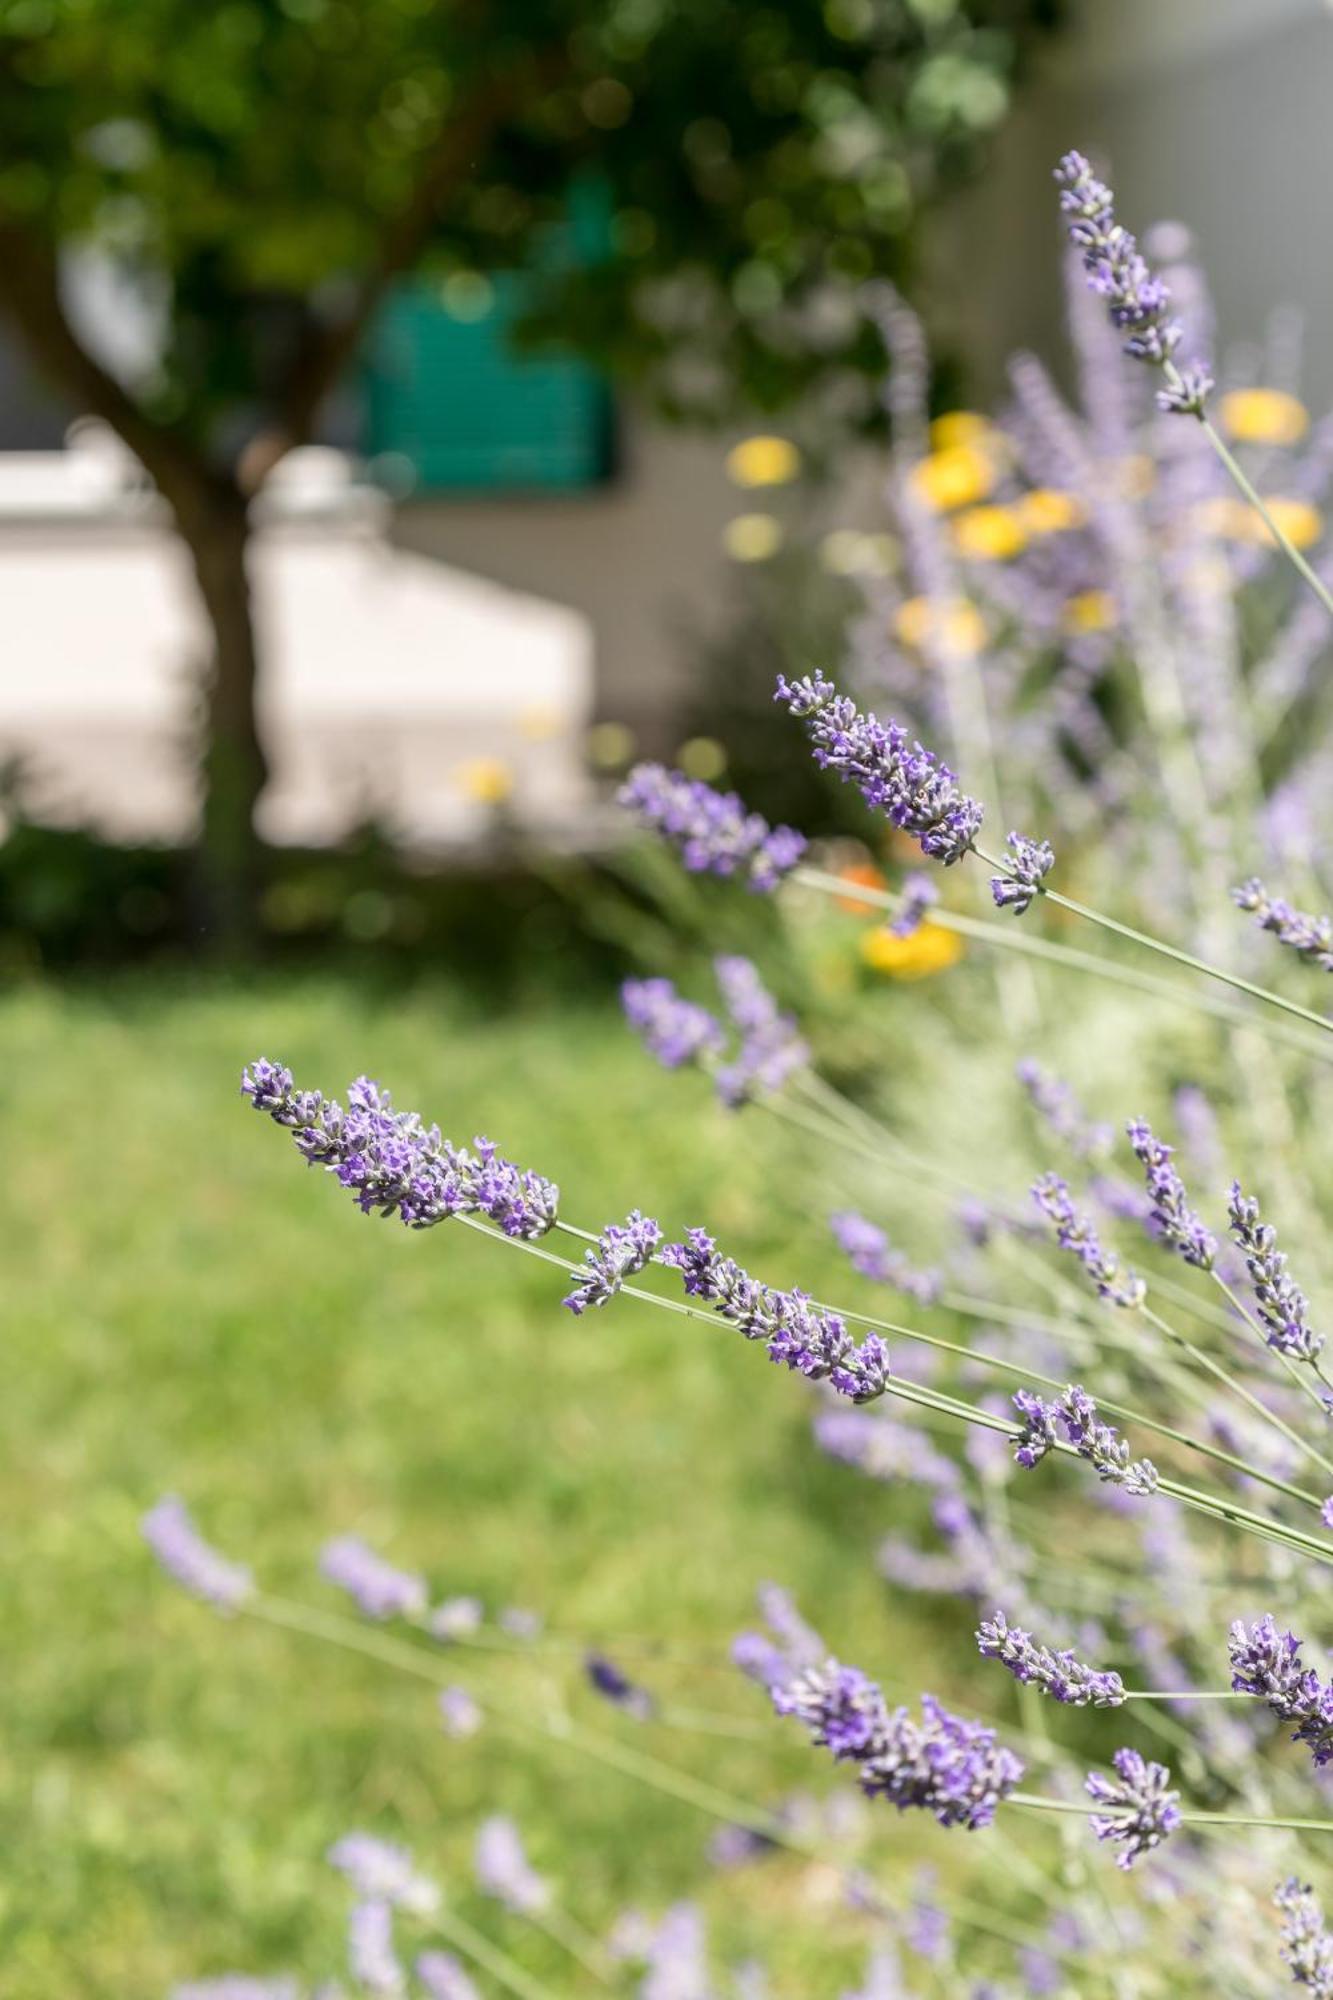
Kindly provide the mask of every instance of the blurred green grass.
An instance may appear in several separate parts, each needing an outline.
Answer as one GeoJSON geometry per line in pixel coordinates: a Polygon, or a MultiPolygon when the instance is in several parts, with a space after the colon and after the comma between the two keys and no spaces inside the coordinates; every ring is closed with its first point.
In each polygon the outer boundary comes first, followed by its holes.
{"type": "MultiPolygon", "coordinates": [[[[12,992],[0,1009],[0,1106],[9,1188],[0,1495],[9,1529],[0,1570],[6,1721],[0,1746],[0,1987],[15,2000],[161,1994],[173,1981],[239,1967],[327,1976],[340,1966],[346,1897],[321,1856],[353,1824],[405,1838],[472,1916],[558,1991],[586,1990],[555,1947],[471,1896],[471,1836],[485,1811],[511,1811],[569,1910],[597,1931],[629,1900],[656,1910],[705,1884],[706,1819],[554,1744],[521,1748],[491,1732],[457,1745],[438,1732],[430,1689],[353,1657],[246,1621],[222,1622],[157,1577],[138,1538],[138,1516],[165,1489],[183,1494],[208,1534],[276,1590],[332,1606],[313,1564],[326,1536],[356,1532],[445,1592],[535,1607],[560,1634],[639,1635],[699,1656],[647,1676],[689,1706],[753,1718],[764,1706],[724,1665],[729,1636],[752,1619],[755,1584],[770,1576],[793,1588],[843,1655],[915,1677],[925,1656],[968,1651],[931,1638],[927,1613],[887,1602],[869,1561],[896,1498],[819,1456],[809,1439],[809,1395],[739,1340],[628,1303],[576,1322],[560,1310],[559,1272],[449,1226],[419,1235],[363,1218],[236,1094],[241,1063],[263,1051],[334,1091],[364,1068],[461,1139],[480,1131],[562,1183],[565,1214],[592,1227],[641,1205],[674,1233],[698,1220],[774,1281],[847,1295],[809,1201],[807,1146],[757,1118],[731,1126],[697,1078],[663,1076],[633,1044],[607,1000],[492,1016],[440,984],[398,993],[319,976],[217,986],[146,974],[12,992]]],[[[785,1861],[714,1882],[710,1900],[731,1955],[771,1958],[779,1993],[831,1993],[851,1980],[867,1930],[827,1871],[785,1861]]],[[[779,1729],[753,1745],[627,1724],[579,1688],[576,1655],[546,1646],[516,1661],[461,1658],[458,1679],[523,1718],[559,1690],[585,1721],[757,1801],[824,1780],[779,1729]]],[[[908,1859],[940,1858],[942,1834],[887,1819],[876,1851],[905,1895],[908,1859]]]]}

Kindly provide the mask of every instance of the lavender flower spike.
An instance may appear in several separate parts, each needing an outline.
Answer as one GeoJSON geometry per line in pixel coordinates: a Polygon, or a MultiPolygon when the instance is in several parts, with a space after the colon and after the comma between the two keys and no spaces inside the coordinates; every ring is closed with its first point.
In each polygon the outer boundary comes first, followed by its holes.
{"type": "Polygon", "coordinates": [[[1086,1788],[1093,1801],[1107,1810],[1092,1816],[1090,1823],[1096,1838],[1120,1843],[1124,1850],[1117,1858],[1117,1866],[1128,1871],[1137,1857],[1153,1850],[1180,1825],[1179,1794],[1170,1789],[1170,1773],[1166,1766],[1145,1760],[1139,1751],[1126,1747],[1115,1751],[1112,1761],[1119,1778],[1118,1784],[1095,1771],[1086,1778],[1086,1788]]]}
{"type": "Polygon", "coordinates": [[[324,1577],[349,1594],[366,1616],[380,1621],[396,1616],[414,1617],[425,1611],[428,1593],[422,1577],[396,1569],[356,1537],[344,1536],[328,1542],[321,1553],[319,1567],[324,1577]]]}
{"type": "Polygon", "coordinates": [[[432,1950],[420,1954],[415,1961],[414,1969],[418,1981],[429,2000],[481,2000],[480,1992],[457,1958],[449,1953],[432,1950]]]}
{"type": "Polygon", "coordinates": [[[749,812],[735,793],[721,794],[708,785],[655,763],[636,765],[619,794],[619,800],[645,827],[675,844],[688,871],[728,877],[744,872],[751,891],[770,892],[799,861],[807,844],[803,836],[787,826],[771,828],[761,815],[749,812]]]}
{"type": "Polygon", "coordinates": [[[1109,1151],[1113,1140],[1113,1128],[1090,1120],[1069,1085],[1061,1078],[1045,1069],[1031,1057],[1017,1063],[1015,1074],[1038,1114],[1073,1153],[1086,1160],[1098,1160],[1109,1151]]]}
{"type": "Polygon", "coordinates": [[[1274,1901],[1283,1917],[1279,1950],[1283,1961],[1291,1971],[1293,1982],[1308,1989],[1319,2000],[1333,2000],[1333,1940],[1326,1931],[1323,1909],[1310,1887],[1291,1876],[1275,1890],[1274,1901]]]}
{"type": "Polygon", "coordinates": [[[943,1281],[939,1272],[916,1270],[901,1252],[891,1246],[884,1232],[857,1212],[848,1210],[832,1214],[829,1219],[833,1236],[852,1265],[860,1274],[875,1282],[885,1284],[927,1305],[938,1300],[943,1281]]]}
{"type": "Polygon", "coordinates": [[[1115,1484],[1136,1497],[1148,1497],[1158,1490],[1159,1476],[1153,1463],[1147,1458],[1131,1461],[1128,1443],[1111,1427],[1098,1422],[1095,1402],[1082,1387],[1071,1385],[1049,1404],[1033,1392],[1023,1389],[1014,1394],[1013,1403],[1023,1420],[1023,1429],[1014,1442],[1015,1463],[1032,1470],[1059,1442],[1057,1425],[1067,1443],[1083,1458],[1093,1465],[1103,1483],[1115,1484]]]}
{"type": "Polygon", "coordinates": [[[1127,355],[1163,369],[1167,386],[1156,399],[1163,410],[1202,417],[1205,400],[1213,385],[1205,366],[1196,361],[1179,370],[1172,359],[1182,337],[1181,323],[1170,314],[1170,290],[1150,270],[1133,235],[1115,220],[1113,195],[1109,187],[1096,178],[1086,157],[1070,150],[1054,171],[1061,188],[1060,205],[1067,218],[1071,240],[1081,252],[1091,289],[1105,299],[1112,324],[1128,336],[1122,345],[1127,355]]]}
{"type": "Polygon", "coordinates": [[[601,1653],[590,1651],[585,1655],[584,1666],[589,1685],[611,1703],[638,1720],[650,1720],[657,1706],[648,1691],[630,1680],[613,1661],[601,1653]]]}
{"type": "Polygon", "coordinates": [[[1174,1149],[1157,1140],[1145,1121],[1133,1120],[1126,1127],[1133,1151],[1144,1168],[1148,1193],[1153,1203],[1152,1216],[1162,1240],[1178,1252],[1187,1264],[1206,1271],[1213,1269],[1218,1247],[1217,1241],[1190,1206],[1185,1186],[1172,1162],[1174,1149]]]}
{"type": "Polygon", "coordinates": [[[911,738],[897,721],[882,723],[872,714],[862,712],[819,672],[794,684],[779,676],[775,695],[805,727],[817,764],[856,785],[869,805],[885,814],[892,825],[914,837],[926,856],[952,866],[971,849],[983,822],[981,803],[961,791],[951,770],[911,738]]]}
{"type": "Polygon", "coordinates": [[[733,1110],[761,1093],[777,1092],[791,1075],[808,1064],[810,1053],[793,1016],[781,1011],[750,960],[739,955],[719,955],[714,962],[716,976],[729,1016],[740,1037],[735,1056],[715,1071],[715,1087],[723,1103],[733,1110]]]}
{"type": "Polygon", "coordinates": [[[702,1006],[683,998],[670,980],[662,977],[626,980],[621,987],[621,1006],[629,1024],[662,1067],[677,1070],[721,1050],[725,1039],[719,1022],[702,1006]]]}
{"type": "Polygon", "coordinates": [[[427,1228],[456,1215],[483,1214],[510,1236],[527,1239],[545,1234],[556,1222],[559,1190],[553,1183],[502,1158],[490,1140],[475,1138],[476,1155],[442,1138],[437,1126],[424,1127],[418,1114],[394,1112],[390,1096],[366,1076],[349,1085],[347,1109],[316,1091],[297,1091],[290,1071],[261,1058],[244,1069],[241,1088],[254,1107],[294,1134],[297,1147],[309,1164],[324,1167],[352,1194],[364,1214],[396,1215],[409,1228],[427,1228]]]}
{"type": "Polygon", "coordinates": [[[535,1873],[528,1861],[518,1831],[511,1820],[497,1815],[486,1820],[479,1830],[475,1848],[475,1867],[478,1885],[484,1893],[495,1898],[516,1915],[530,1915],[546,1907],[550,1900],[549,1884],[535,1873]]]}
{"type": "Polygon", "coordinates": [[[562,1302],[578,1317],[589,1308],[605,1304],[620,1290],[625,1280],[641,1271],[651,1259],[662,1235],[659,1225],[636,1210],[631,1212],[624,1225],[608,1224],[595,1243],[585,1254],[586,1271],[575,1274],[575,1288],[562,1302]]]}
{"type": "Polygon", "coordinates": [[[870,1333],[858,1347],[838,1315],[816,1310],[802,1291],[776,1292],[752,1278],[731,1260],[718,1256],[713,1240],[701,1229],[688,1230],[686,1242],[666,1246],[660,1261],[682,1272],[686,1294],[706,1300],[721,1316],[738,1325],[747,1339],[762,1341],[772,1361],[815,1380],[826,1380],[838,1393],[858,1402],[870,1401],[884,1393],[889,1372],[887,1351],[881,1338],[870,1333]]]}
{"type": "Polygon", "coordinates": [[[901,885],[902,902],[898,912],[887,925],[890,935],[903,938],[913,935],[939,900],[938,892],[928,876],[920,872],[913,872],[905,877],[901,885]]]}
{"type": "Polygon", "coordinates": [[[344,1836],[328,1851],[327,1860],[347,1878],[360,1899],[387,1903],[418,1915],[429,1915],[439,1906],[441,1898],[439,1886],[417,1873],[406,1849],[371,1834],[357,1831],[344,1836]]]}
{"type": "Polygon", "coordinates": [[[1067,1181],[1055,1173],[1047,1173],[1033,1185],[1032,1194],[1037,1205],[1054,1226],[1058,1244],[1080,1260],[1094,1282],[1100,1296],[1117,1306],[1132,1310],[1141,1305],[1146,1295],[1146,1284],[1130,1269],[1120,1276],[1120,1262],[1117,1254],[1103,1248],[1091,1218],[1075,1209],[1067,1181]]]}
{"type": "Polygon", "coordinates": [[[177,1496],[165,1496],[142,1518],[141,1531],[163,1569],[192,1594],[228,1613],[239,1608],[253,1592],[252,1571],[223,1557],[200,1536],[184,1503],[177,1496]]]}
{"type": "Polygon", "coordinates": [[[980,1828],[991,1824],[997,1807],[1022,1779],[1022,1760],[997,1743],[994,1731],[950,1714],[929,1694],[921,1698],[922,1721],[917,1722],[903,1706],[890,1712],[879,1687],[862,1673],[832,1660],[771,1691],[775,1710],[803,1722],[815,1744],[829,1749],[836,1760],[856,1763],[861,1787],[870,1797],[884,1796],[900,1810],[920,1808],[930,1811],[941,1825],[980,1828]]]}
{"type": "Polygon", "coordinates": [[[1233,1690],[1261,1698],[1280,1721],[1296,1724],[1291,1740],[1308,1746],[1319,1769],[1333,1762],[1333,1683],[1322,1685],[1316,1672],[1302,1667],[1301,1642],[1292,1632],[1280,1633],[1271,1614],[1266,1614],[1249,1629],[1240,1619],[1231,1626],[1228,1643],[1233,1690]]]}
{"type": "Polygon", "coordinates": [[[1009,1625],[1002,1611],[996,1611],[990,1619],[983,1621],[976,1635],[981,1656],[999,1661],[1019,1682],[1032,1685],[1065,1705],[1108,1707],[1120,1706],[1125,1700],[1125,1689],[1119,1673],[1094,1669],[1079,1662],[1072,1651],[1054,1652],[1035,1643],[1027,1632],[1009,1625]]]}
{"type": "Polygon", "coordinates": [[[1315,1364],[1324,1346],[1324,1336],[1309,1325],[1306,1298],[1286,1274],[1286,1255],[1277,1249],[1274,1228],[1261,1222],[1257,1200],[1244,1194],[1238,1182],[1231,1183],[1229,1211],[1231,1233],[1241,1249],[1255,1293],[1257,1309],[1269,1346],[1290,1358],[1315,1364]]]}
{"type": "Polygon", "coordinates": [[[1252,878],[1232,892],[1234,900],[1240,909],[1255,916],[1260,928],[1276,936],[1281,943],[1327,972],[1333,972],[1333,918],[1326,914],[1317,916],[1296,910],[1282,899],[1271,898],[1261,879],[1252,878]]]}
{"type": "Polygon", "coordinates": [[[1025,914],[1038,894],[1044,878],[1055,864],[1055,852],[1048,841],[1035,841],[1012,830],[1007,836],[1005,861],[1006,873],[992,877],[990,887],[996,908],[1009,908],[1017,915],[1025,914]]]}
{"type": "Polygon", "coordinates": [[[349,1922],[348,1962],[352,1978],[366,1991],[379,1995],[398,1995],[406,1992],[406,1977],[393,1948],[392,1907],[382,1899],[359,1902],[353,1907],[349,1922]]]}

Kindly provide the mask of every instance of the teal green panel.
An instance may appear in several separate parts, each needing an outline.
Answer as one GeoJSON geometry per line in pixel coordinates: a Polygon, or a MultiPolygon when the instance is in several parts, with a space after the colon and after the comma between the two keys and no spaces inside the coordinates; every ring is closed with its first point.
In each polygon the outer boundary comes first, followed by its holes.
{"type": "Polygon", "coordinates": [[[602,378],[581,363],[560,356],[515,354],[509,335],[526,302],[526,280],[516,273],[402,287],[390,298],[378,321],[365,373],[366,447],[371,454],[398,454],[412,465],[418,491],[471,490],[575,489],[600,481],[609,470],[610,400],[602,378]]]}

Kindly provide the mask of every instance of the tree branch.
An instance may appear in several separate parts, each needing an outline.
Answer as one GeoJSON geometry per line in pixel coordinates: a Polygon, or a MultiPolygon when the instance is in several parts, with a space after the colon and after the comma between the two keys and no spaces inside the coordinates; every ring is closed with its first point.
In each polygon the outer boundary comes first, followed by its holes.
{"type": "Polygon", "coordinates": [[[418,183],[398,216],[387,226],[372,267],[359,283],[353,304],[339,320],[312,325],[293,362],[277,425],[252,439],[242,456],[239,479],[245,491],[254,492],[285,453],[308,439],[323,402],[355,354],[392,282],[416,264],[438,225],[441,214],[465,182],[480,152],[503,122],[526,100],[547,90],[570,63],[568,51],[562,43],[483,80],[455,117],[446,122],[424,161],[418,183]]]}
{"type": "Polygon", "coordinates": [[[69,321],[60,294],[57,262],[51,250],[14,221],[0,221],[0,307],[17,330],[36,367],[63,388],[82,408],[106,421],[133,451],[177,513],[199,503],[205,488],[218,484],[205,459],[185,433],[153,419],[81,343],[69,321]]]}

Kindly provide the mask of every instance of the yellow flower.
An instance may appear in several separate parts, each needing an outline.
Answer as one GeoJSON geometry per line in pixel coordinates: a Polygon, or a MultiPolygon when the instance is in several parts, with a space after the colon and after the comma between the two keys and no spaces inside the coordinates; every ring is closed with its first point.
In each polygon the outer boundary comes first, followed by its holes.
{"type": "Polygon", "coordinates": [[[727,474],[736,485],[746,488],[773,486],[789,483],[798,476],[803,462],[799,448],[790,440],[774,435],[755,435],[741,441],[728,452],[725,462],[727,474]]]}
{"type": "Polygon", "coordinates": [[[923,595],[904,601],[897,611],[894,622],[895,633],[903,644],[916,650],[931,645],[942,646],[961,659],[975,657],[985,647],[987,636],[984,620],[974,606],[961,598],[941,607],[923,595]]]}
{"type": "Polygon", "coordinates": [[[1076,495],[1058,489],[1038,488],[1028,492],[1017,502],[1015,510],[1029,535],[1038,536],[1078,528],[1087,521],[1087,509],[1076,495]]]}
{"type": "Polygon", "coordinates": [[[962,940],[955,932],[927,919],[908,937],[896,937],[887,927],[879,926],[862,933],[860,945],[862,959],[872,970],[897,979],[913,980],[929,976],[956,963],[965,950],[962,940]]]}
{"type": "Polygon", "coordinates": [[[481,757],[464,764],[456,774],[456,784],[466,797],[479,804],[493,806],[503,803],[512,793],[514,782],[512,768],[497,758],[481,757]]]}
{"type": "Polygon", "coordinates": [[[1027,545],[1028,533],[1018,514],[1008,507],[991,505],[971,508],[956,516],[953,523],[953,540],[961,555],[985,561],[1005,561],[1017,556],[1027,545]]]}
{"type": "MultiPolygon", "coordinates": [[[[1205,530],[1221,538],[1254,545],[1274,546],[1274,539],[1258,510],[1239,498],[1223,496],[1202,504],[1198,510],[1198,521],[1205,530]]],[[[1305,549],[1319,540],[1323,531],[1322,514],[1310,503],[1297,498],[1265,497],[1265,506],[1277,527],[1297,549],[1305,549]]]]}
{"type": "Polygon", "coordinates": [[[1231,437],[1240,442],[1285,445],[1295,444],[1304,436],[1309,424],[1308,412],[1298,399],[1285,392],[1269,388],[1256,388],[1230,392],[1221,398],[1218,407],[1222,424],[1231,437]]]}
{"type": "Polygon", "coordinates": [[[783,531],[780,523],[774,516],[763,513],[751,513],[734,517],[723,530],[723,545],[726,552],[733,560],[740,562],[758,562],[766,560],[776,553],[783,541],[783,531]]]}
{"type": "Polygon", "coordinates": [[[599,769],[613,770],[628,764],[635,752],[636,744],[634,735],[627,725],[610,719],[594,725],[589,731],[587,744],[590,761],[599,769]]]}
{"type": "Polygon", "coordinates": [[[992,434],[991,422],[982,414],[960,410],[947,413],[931,422],[929,434],[931,445],[938,453],[960,446],[981,446],[992,434]]]}
{"type": "Polygon", "coordinates": [[[1116,606],[1110,592],[1095,589],[1076,594],[1067,601],[1062,612],[1065,631],[1076,634],[1112,629],[1116,621],[1116,606]]]}
{"type": "Polygon", "coordinates": [[[976,446],[963,444],[937,451],[918,461],[909,474],[912,490],[920,503],[933,511],[946,512],[984,500],[993,489],[996,481],[996,469],[990,457],[976,446]]]}

